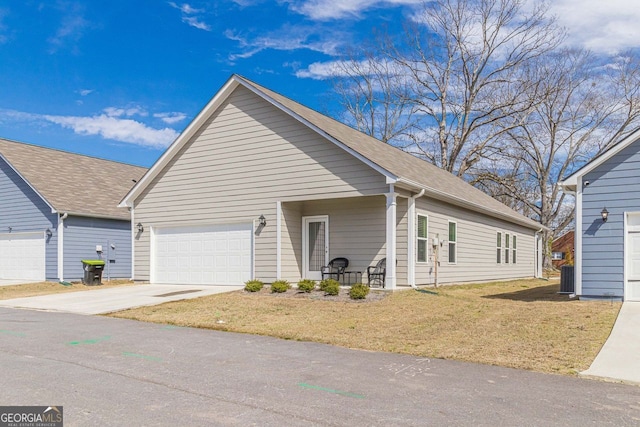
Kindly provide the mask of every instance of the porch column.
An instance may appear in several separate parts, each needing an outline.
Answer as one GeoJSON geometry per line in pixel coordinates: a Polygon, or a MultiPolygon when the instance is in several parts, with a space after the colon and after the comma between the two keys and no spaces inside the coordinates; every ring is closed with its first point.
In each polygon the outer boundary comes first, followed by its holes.
{"type": "Polygon", "coordinates": [[[282,245],[281,234],[282,226],[281,228],[282,214],[282,202],[277,200],[276,205],[276,279],[279,280],[281,279],[282,271],[281,272],[282,264],[282,245]]]}
{"type": "Polygon", "coordinates": [[[385,287],[392,290],[396,288],[396,221],[397,203],[396,201],[397,195],[394,191],[394,184],[389,184],[389,193],[386,194],[386,256],[387,260],[386,265],[386,272],[385,287]]]}

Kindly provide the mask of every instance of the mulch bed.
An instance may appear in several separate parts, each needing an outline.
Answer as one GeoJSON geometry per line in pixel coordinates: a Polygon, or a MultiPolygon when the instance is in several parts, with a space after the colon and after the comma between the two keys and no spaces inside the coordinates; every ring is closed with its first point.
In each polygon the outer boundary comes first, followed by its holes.
{"type": "Polygon", "coordinates": [[[365,299],[355,300],[350,298],[349,293],[349,289],[341,288],[338,295],[325,295],[324,291],[315,290],[308,293],[300,291],[296,288],[290,289],[282,293],[272,293],[270,286],[266,285],[260,291],[256,292],[241,291],[247,294],[266,297],[304,299],[339,302],[366,303],[380,301],[386,297],[389,293],[381,290],[371,289],[365,299]]]}

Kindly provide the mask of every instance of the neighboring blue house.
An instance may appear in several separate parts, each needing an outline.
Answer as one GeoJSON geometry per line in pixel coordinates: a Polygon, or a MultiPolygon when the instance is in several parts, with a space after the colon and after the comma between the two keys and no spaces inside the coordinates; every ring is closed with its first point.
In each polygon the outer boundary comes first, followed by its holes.
{"type": "Polygon", "coordinates": [[[22,143],[0,139],[0,279],[32,281],[51,280],[80,280],[83,275],[81,259],[104,259],[106,264],[103,276],[113,278],[131,278],[131,251],[132,233],[129,211],[116,207],[121,199],[135,182],[147,172],[144,168],[22,143]]]}
{"type": "Polygon", "coordinates": [[[578,170],[559,184],[565,192],[576,195],[575,219],[575,272],[576,294],[583,299],[613,298],[628,301],[640,301],[640,129],[635,132],[578,170]]]}

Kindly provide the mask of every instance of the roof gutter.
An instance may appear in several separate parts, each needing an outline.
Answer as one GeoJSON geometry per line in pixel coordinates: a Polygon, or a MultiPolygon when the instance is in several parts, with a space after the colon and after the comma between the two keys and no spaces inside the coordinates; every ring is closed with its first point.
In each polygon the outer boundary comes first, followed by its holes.
{"type": "Polygon", "coordinates": [[[424,189],[430,195],[437,199],[462,207],[467,208],[493,216],[498,217],[506,221],[524,226],[531,229],[537,229],[541,227],[546,230],[550,229],[532,220],[527,221],[516,218],[490,208],[484,206],[469,202],[463,199],[432,188],[425,187],[425,186],[416,182],[399,177],[398,182],[403,183],[418,189],[424,189]]]}

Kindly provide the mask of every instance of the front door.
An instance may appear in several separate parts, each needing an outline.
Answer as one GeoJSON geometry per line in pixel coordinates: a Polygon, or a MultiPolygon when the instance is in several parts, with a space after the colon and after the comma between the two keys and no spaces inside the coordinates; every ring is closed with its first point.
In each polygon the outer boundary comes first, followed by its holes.
{"type": "Polygon", "coordinates": [[[627,219],[627,237],[626,252],[625,256],[626,260],[626,286],[624,299],[627,301],[640,301],[640,214],[635,213],[633,214],[629,213],[627,219]]]}
{"type": "Polygon", "coordinates": [[[303,231],[302,235],[303,257],[303,278],[314,280],[321,280],[321,267],[328,265],[329,246],[328,216],[312,216],[308,217],[303,217],[303,231]]]}

